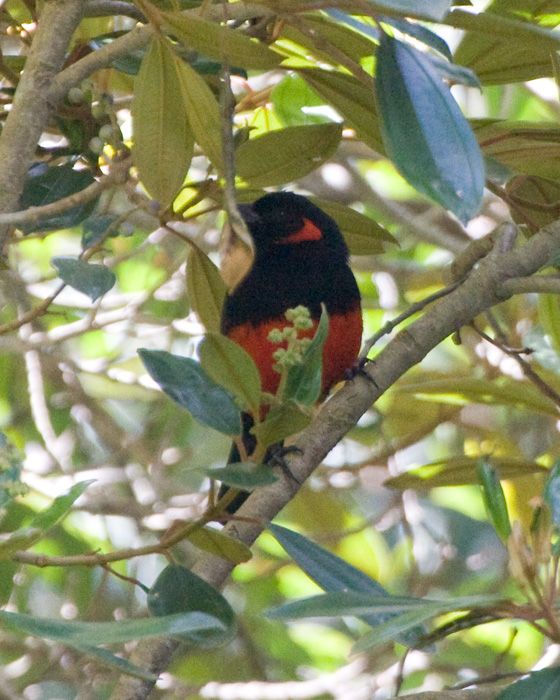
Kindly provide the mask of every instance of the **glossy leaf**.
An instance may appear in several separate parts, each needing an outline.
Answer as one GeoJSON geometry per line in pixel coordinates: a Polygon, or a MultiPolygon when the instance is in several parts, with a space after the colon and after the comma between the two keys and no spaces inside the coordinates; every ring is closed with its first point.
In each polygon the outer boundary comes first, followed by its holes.
{"type": "Polygon", "coordinates": [[[560,696],[560,667],[553,667],[530,672],[526,677],[515,682],[496,696],[495,700],[539,700],[554,700],[560,696]]]}
{"type": "Polygon", "coordinates": [[[94,301],[109,291],[114,285],[116,281],[115,274],[108,268],[101,264],[93,264],[79,258],[65,257],[61,256],[52,258],[51,263],[56,270],[58,275],[65,283],[88,296],[94,301]]]}
{"type": "Polygon", "coordinates": [[[213,381],[204,371],[199,364],[190,358],[182,357],[163,351],[140,349],[139,354],[149,374],[172,399],[190,412],[197,421],[227,435],[237,435],[241,433],[239,410],[231,393],[213,381]]]}
{"type": "Polygon", "coordinates": [[[311,416],[292,401],[287,401],[279,406],[272,408],[268,413],[265,420],[254,427],[251,431],[257,438],[259,443],[264,446],[268,446],[282,441],[286,438],[299,432],[308,426],[311,421],[311,416]]]}
{"type": "Polygon", "coordinates": [[[355,130],[358,137],[366,144],[381,154],[385,153],[378,113],[372,82],[372,89],[370,89],[355,77],[338,71],[327,71],[315,68],[298,68],[297,72],[314,91],[337,111],[348,126],[355,130]]]}
{"type": "MultiPolygon", "coordinates": [[[[364,593],[391,598],[390,594],[376,581],[330,552],[324,549],[298,533],[273,524],[269,524],[269,530],[282,546],[309,578],[327,592],[350,591],[364,593]]],[[[396,633],[394,639],[410,647],[417,638],[423,634],[423,628],[414,627],[405,634],[396,633]]],[[[374,627],[383,623],[392,617],[392,613],[376,613],[372,615],[360,615],[361,620],[374,627]]]]}
{"type": "Polygon", "coordinates": [[[156,33],[142,61],[141,67],[135,82],[132,110],[134,133],[133,155],[142,183],[150,194],[164,209],[171,205],[182,185],[188,171],[193,152],[194,139],[184,110],[179,108],[182,98],[181,86],[176,66],[177,58],[165,39],[156,33]]]}
{"type": "MultiPolygon", "coordinates": [[[[403,490],[411,488],[418,490],[424,490],[444,486],[473,485],[478,483],[477,468],[478,458],[465,456],[450,459],[414,468],[385,481],[384,486],[403,490]]],[[[514,457],[492,457],[492,462],[499,470],[503,479],[511,479],[534,473],[547,473],[546,468],[531,460],[514,457]]]]}
{"type": "MultiPolygon", "coordinates": [[[[25,183],[19,206],[21,210],[50,204],[81,191],[96,181],[88,170],[73,170],[73,163],[69,162],[59,166],[43,166],[31,169],[30,175],[25,183]]],[[[77,226],[91,214],[99,198],[94,198],[86,203],[73,207],[56,215],[41,219],[33,223],[22,224],[20,227],[24,235],[38,231],[54,231],[77,226]]]]}
{"type": "Polygon", "coordinates": [[[269,486],[276,482],[279,478],[270,466],[262,464],[257,465],[252,463],[232,463],[222,468],[213,468],[207,471],[207,475],[211,478],[219,481],[229,486],[249,491],[265,486],[269,486]]]}
{"type": "Polygon", "coordinates": [[[289,127],[279,130],[268,132],[244,143],[236,150],[237,174],[253,187],[264,187],[283,184],[306,176],[334,154],[341,137],[341,127],[334,123],[316,125],[289,127]]]}
{"type": "Polygon", "coordinates": [[[314,197],[308,198],[335,220],[342,232],[352,255],[371,255],[384,252],[388,244],[398,245],[396,239],[382,226],[372,218],[360,213],[353,209],[339,203],[314,197]]]}
{"type": "Polygon", "coordinates": [[[293,366],[289,369],[282,397],[283,400],[290,399],[298,403],[308,406],[314,405],[321,394],[322,382],[322,357],[323,347],[328,334],[329,324],[328,314],[323,306],[321,317],[312,340],[302,356],[302,362],[293,366]]]}
{"type": "Polygon", "coordinates": [[[259,371],[252,357],[239,345],[223,335],[216,333],[208,333],[198,347],[198,353],[201,365],[206,372],[214,381],[227,389],[241,401],[244,408],[248,408],[254,413],[259,413],[261,402],[261,380],[259,371]]]}
{"type": "Polygon", "coordinates": [[[489,519],[502,542],[506,543],[511,533],[511,525],[505,496],[496,471],[490,462],[482,459],[478,463],[478,475],[479,483],[481,487],[483,500],[489,519]]]}
{"type": "Polygon", "coordinates": [[[213,628],[194,630],[188,633],[188,641],[194,642],[198,646],[209,648],[228,642],[235,632],[235,617],[230,605],[220,593],[208,583],[186,568],[175,564],[170,564],[161,572],[148,595],[148,607],[153,615],[162,619],[177,615],[181,617],[194,615],[202,618],[213,620],[215,624],[213,628]]]}
{"type": "Polygon", "coordinates": [[[379,109],[383,122],[384,139],[387,151],[397,168],[410,184],[454,213],[464,223],[477,214],[481,206],[485,175],[482,157],[473,133],[451,94],[428,55],[383,33],[377,55],[376,87],[379,109]]]}
{"type": "Polygon", "coordinates": [[[210,527],[206,526],[201,528],[196,529],[187,536],[189,542],[199,549],[237,564],[239,564],[250,560],[252,555],[250,548],[237,539],[226,535],[222,532],[210,527]]]}
{"type": "Polygon", "coordinates": [[[167,12],[162,17],[164,26],[172,33],[174,37],[183,42],[193,49],[221,63],[225,58],[233,65],[251,69],[258,69],[265,70],[275,68],[283,58],[263,43],[253,40],[241,32],[191,14],[184,14],[176,12],[167,12]]]}
{"type": "Polygon", "coordinates": [[[222,309],[226,293],[226,286],[221,277],[218,269],[208,256],[199,249],[191,247],[187,256],[186,277],[187,292],[190,304],[201,322],[209,332],[220,332],[222,309]]]}

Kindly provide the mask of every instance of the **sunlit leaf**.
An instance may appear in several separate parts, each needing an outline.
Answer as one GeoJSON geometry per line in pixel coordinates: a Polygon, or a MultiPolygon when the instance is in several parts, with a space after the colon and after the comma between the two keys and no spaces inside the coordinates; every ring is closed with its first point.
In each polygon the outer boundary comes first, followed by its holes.
{"type": "Polygon", "coordinates": [[[187,538],[189,542],[199,549],[237,564],[251,560],[251,550],[246,545],[236,538],[230,537],[215,529],[206,526],[194,530],[188,534],[187,538]]]}
{"type": "Polygon", "coordinates": [[[306,126],[296,126],[268,132],[241,145],[236,151],[237,174],[255,188],[283,184],[305,176],[321,165],[324,161],[333,155],[341,139],[341,127],[334,123],[306,126]]]}
{"type": "Polygon", "coordinates": [[[185,43],[191,48],[217,61],[228,60],[231,64],[249,69],[273,69],[283,58],[264,44],[253,40],[241,32],[226,26],[222,26],[192,14],[184,14],[176,12],[168,12],[163,15],[164,26],[179,40],[185,43]]]}
{"type": "Polygon", "coordinates": [[[208,256],[199,249],[192,247],[189,251],[187,258],[186,277],[187,292],[190,304],[204,326],[209,332],[220,332],[222,309],[226,293],[226,286],[221,277],[218,269],[208,256]]]}
{"type": "MultiPolygon", "coordinates": [[[[473,485],[478,483],[477,470],[478,458],[465,456],[433,463],[414,468],[385,481],[384,486],[403,490],[411,488],[422,490],[446,486],[473,485]]],[[[535,473],[546,473],[547,469],[534,461],[517,457],[497,457],[492,456],[491,461],[499,470],[502,479],[511,479],[535,473]]]]}
{"type": "Polygon", "coordinates": [[[141,67],[135,82],[132,110],[134,133],[133,156],[143,184],[154,199],[164,208],[169,206],[177,194],[186,176],[192,158],[194,139],[184,110],[178,108],[182,95],[180,82],[176,67],[176,57],[165,39],[156,33],[142,61],[141,67]]]}
{"type": "Polygon", "coordinates": [[[93,264],[79,258],[65,257],[60,256],[52,258],[51,263],[56,270],[59,277],[68,285],[87,295],[94,301],[107,292],[113,287],[116,281],[115,274],[108,268],[101,264],[93,264]]]}
{"type": "Polygon", "coordinates": [[[377,55],[376,90],[380,114],[382,115],[384,139],[387,151],[399,171],[416,189],[432,198],[465,222],[477,214],[481,206],[485,175],[482,157],[473,133],[462,113],[428,54],[422,52],[383,33],[377,55]]]}
{"type": "Polygon", "coordinates": [[[237,435],[241,433],[239,410],[231,393],[213,381],[204,371],[199,364],[190,358],[183,357],[163,351],[140,349],[139,354],[150,375],[173,400],[186,409],[201,423],[229,435],[237,435]]]}
{"type": "Polygon", "coordinates": [[[301,363],[290,367],[283,393],[282,398],[289,399],[301,404],[311,406],[317,401],[320,395],[322,386],[322,357],[323,347],[328,334],[329,324],[328,315],[325,308],[323,308],[320,320],[315,332],[313,339],[303,354],[301,363]]]}

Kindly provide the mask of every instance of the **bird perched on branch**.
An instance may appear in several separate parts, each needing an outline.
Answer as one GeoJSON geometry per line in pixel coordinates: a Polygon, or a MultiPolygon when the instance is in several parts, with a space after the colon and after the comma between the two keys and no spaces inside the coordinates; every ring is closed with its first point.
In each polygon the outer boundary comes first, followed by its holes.
{"type": "MultiPolygon", "coordinates": [[[[313,325],[307,334],[312,337],[318,324],[324,304],[329,318],[329,330],[323,349],[322,382],[322,398],[337,383],[344,379],[347,370],[354,366],[359,353],[362,331],[361,299],[354,276],[349,266],[349,251],[337,223],[307,198],[293,193],[281,192],[268,194],[251,204],[240,204],[239,208],[254,242],[254,260],[240,280],[236,280],[224,303],[222,319],[222,332],[246,350],[255,362],[260,372],[263,392],[275,394],[280,384],[280,374],[275,370],[276,360],[274,354],[280,346],[268,337],[273,328],[283,330],[289,323],[285,316],[286,310],[301,306],[308,307],[313,325]]],[[[245,417],[243,442],[249,456],[254,449],[255,439],[249,432],[252,422],[250,417],[245,417]]],[[[242,493],[227,509],[233,513],[248,495],[242,493]]],[[[238,451],[234,448],[229,461],[239,461],[238,451]]]]}

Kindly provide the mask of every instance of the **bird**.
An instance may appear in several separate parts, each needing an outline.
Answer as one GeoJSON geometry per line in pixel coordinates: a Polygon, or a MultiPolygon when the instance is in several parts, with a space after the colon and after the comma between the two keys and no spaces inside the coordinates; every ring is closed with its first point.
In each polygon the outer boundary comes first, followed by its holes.
{"type": "MultiPolygon", "coordinates": [[[[285,315],[287,310],[302,306],[309,310],[313,325],[308,334],[313,335],[320,319],[323,305],[328,315],[329,328],[323,351],[321,400],[333,386],[343,380],[356,363],[361,345],[362,327],[361,299],[357,283],[349,264],[349,251],[339,227],[334,220],[306,197],[292,192],[267,193],[251,204],[238,204],[239,211],[246,223],[254,244],[254,257],[251,265],[226,296],[222,311],[221,332],[243,348],[253,359],[259,371],[263,391],[274,395],[279,387],[281,376],[275,369],[276,361],[273,356],[280,346],[268,338],[273,329],[283,329],[290,324],[285,315]]],[[[243,443],[249,456],[257,443],[249,431],[254,422],[249,414],[243,414],[243,443]]],[[[233,514],[249,494],[241,492],[226,509],[233,514]]],[[[240,461],[239,452],[234,444],[228,462],[240,461]]],[[[228,489],[222,485],[220,496],[228,489]]]]}

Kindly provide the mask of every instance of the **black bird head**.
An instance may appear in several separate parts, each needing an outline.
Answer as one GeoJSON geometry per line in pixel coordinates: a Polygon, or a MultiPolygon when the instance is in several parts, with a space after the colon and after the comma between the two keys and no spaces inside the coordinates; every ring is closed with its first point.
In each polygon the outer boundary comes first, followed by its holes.
{"type": "Polygon", "coordinates": [[[290,192],[269,193],[251,204],[240,204],[239,208],[253,238],[257,252],[261,252],[273,246],[304,243],[305,242],[322,242],[339,249],[344,258],[348,253],[342,235],[335,221],[307,198],[290,192]]]}

